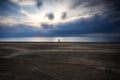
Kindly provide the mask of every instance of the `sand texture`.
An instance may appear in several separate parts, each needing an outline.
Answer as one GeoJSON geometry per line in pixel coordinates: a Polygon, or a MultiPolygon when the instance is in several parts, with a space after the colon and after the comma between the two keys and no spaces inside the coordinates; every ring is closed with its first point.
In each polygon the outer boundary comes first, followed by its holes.
{"type": "Polygon", "coordinates": [[[0,43],[0,80],[120,80],[120,43],[0,43]]]}

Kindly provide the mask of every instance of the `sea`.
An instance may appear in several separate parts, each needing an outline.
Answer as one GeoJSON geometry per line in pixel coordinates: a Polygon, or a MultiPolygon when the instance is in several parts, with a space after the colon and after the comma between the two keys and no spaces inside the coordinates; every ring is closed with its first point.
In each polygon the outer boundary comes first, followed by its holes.
{"type": "Polygon", "coordinates": [[[59,42],[57,41],[64,42],[120,42],[120,37],[21,37],[17,38],[0,38],[0,42],[59,42]]]}

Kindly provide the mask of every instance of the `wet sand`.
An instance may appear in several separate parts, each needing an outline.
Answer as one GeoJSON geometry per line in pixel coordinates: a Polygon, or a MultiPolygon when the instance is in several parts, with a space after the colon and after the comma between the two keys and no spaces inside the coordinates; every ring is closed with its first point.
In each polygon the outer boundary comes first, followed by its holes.
{"type": "Polygon", "coordinates": [[[120,43],[0,43],[0,80],[120,80],[120,43]]]}

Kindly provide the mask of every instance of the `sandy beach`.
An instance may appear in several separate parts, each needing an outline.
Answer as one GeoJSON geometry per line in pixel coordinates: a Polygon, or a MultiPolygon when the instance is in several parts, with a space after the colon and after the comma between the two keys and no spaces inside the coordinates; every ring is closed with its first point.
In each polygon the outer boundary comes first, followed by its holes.
{"type": "Polygon", "coordinates": [[[120,43],[0,43],[0,80],[120,80],[120,43]]]}

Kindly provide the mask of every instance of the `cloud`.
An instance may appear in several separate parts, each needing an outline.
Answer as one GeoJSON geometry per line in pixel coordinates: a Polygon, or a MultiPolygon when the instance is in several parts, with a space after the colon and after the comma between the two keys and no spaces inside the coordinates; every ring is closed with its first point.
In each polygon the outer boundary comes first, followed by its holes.
{"type": "Polygon", "coordinates": [[[42,5],[42,1],[44,0],[36,0],[36,5],[39,9],[42,5]]]}
{"type": "Polygon", "coordinates": [[[19,5],[22,7],[22,10],[20,10],[20,13],[24,15],[26,18],[26,22],[27,20],[26,25],[29,21],[29,24],[33,24],[33,26],[40,26],[41,28],[41,24],[54,25],[65,24],[71,22],[73,22],[80,19],[87,18],[94,16],[94,15],[99,13],[100,14],[103,12],[99,10],[103,9],[105,7],[104,4],[100,4],[99,6],[97,5],[93,5],[100,2],[101,2],[103,1],[89,0],[91,1],[86,0],[88,1],[82,0],[10,0],[10,1],[19,5]],[[32,12],[32,13],[27,10],[28,9],[30,9],[28,8],[29,6],[30,8],[31,11],[33,11],[31,7],[30,7],[32,5],[37,5],[37,7],[41,7],[37,9],[40,11],[36,11],[32,12]],[[27,9],[24,9],[25,8],[21,6],[27,6],[27,8],[27,9]]]}
{"type": "Polygon", "coordinates": [[[53,13],[50,13],[46,14],[46,16],[49,20],[53,20],[54,18],[54,14],[53,13]]]}
{"type": "MultiPolygon", "coordinates": [[[[56,27],[52,26],[54,25],[45,24],[47,23],[43,24],[42,23],[42,28],[40,27],[36,27],[38,28],[31,27],[31,25],[21,25],[23,24],[15,25],[18,27],[14,28],[6,27],[6,29],[1,27],[0,28],[1,31],[0,30],[1,35],[0,36],[2,36],[2,34],[3,34],[3,38],[4,36],[11,37],[9,36],[16,37],[44,37],[42,36],[47,37],[78,37],[82,36],[93,37],[119,37],[120,31],[120,26],[119,28],[120,23],[115,24],[111,23],[108,24],[108,23],[104,21],[104,22],[100,20],[101,16],[100,15],[96,15],[91,18],[85,18],[81,20],[82,19],[79,19],[75,22],[63,24],[56,25],[56,27]],[[1,33],[3,32],[5,33],[1,33]],[[12,32],[14,33],[11,33],[12,32]]],[[[27,24],[28,24],[29,20],[28,22],[25,20],[27,24]]]]}
{"type": "Polygon", "coordinates": [[[13,19],[10,17],[4,17],[0,16],[0,25],[8,26],[12,26],[17,24],[17,22],[13,19]]]}
{"type": "Polygon", "coordinates": [[[118,33],[96,33],[84,34],[80,36],[91,37],[120,37],[120,33],[116,32],[118,33]]]}
{"type": "Polygon", "coordinates": [[[65,12],[63,12],[61,17],[63,18],[61,19],[65,19],[67,17],[67,13],[65,12]]]}
{"type": "MultiPolygon", "coordinates": [[[[116,7],[111,8],[113,7],[110,6],[115,6],[116,3],[117,5],[117,1],[110,0],[110,2],[111,3],[107,4],[108,0],[9,0],[12,2],[19,5],[21,8],[20,12],[24,18],[25,19],[19,19],[19,24],[30,25],[28,26],[39,27],[44,27],[43,24],[46,25],[58,26],[62,24],[74,23],[75,22],[80,20],[93,18],[97,15],[100,16],[99,19],[100,20],[111,22],[117,21],[120,19],[116,17],[115,18],[116,12],[117,11],[114,11],[110,10],[116,7]],[[33,5],[37,6],[37,8],[35,9],[30,6],[33,5]],[[27,8],[22,7],[23,6],[27,6],[27,8]],[[32,11],[31,12],[29,11],[28,10],[28,9],[32,11]]],[[[116,14],[119,16],[120,14],[116,14]]]]}
{"type": "Polygon", "coordinates": [[[34,0],[9,0],[12,2],[17,4],[21,6],[26,6],[33,5],[37,2],[34,0]]]}
{"type": "Polygon", "coordinates": [[[24,15],[29,17],[30,18],[23,17],[25,18],[21,17],[18,17],[20,18],[16,17],[18,18],[17,21],[15,16],[9,16],[11,17],[8,16],[4,17],[0,16],[0,25],[3,26],[5,26],[12,27],[10,26],[15,27],[18,25],[23,25],[31,27],[35,27],[33,28],[37,27],[41,27],[41,24],[35,20],[38,20],[36,19],[30,14],[24,11],[21,12],[24,14],[24,15]],[[20,20],[18,20],[18,19],[19,19],[20,20]]]}

